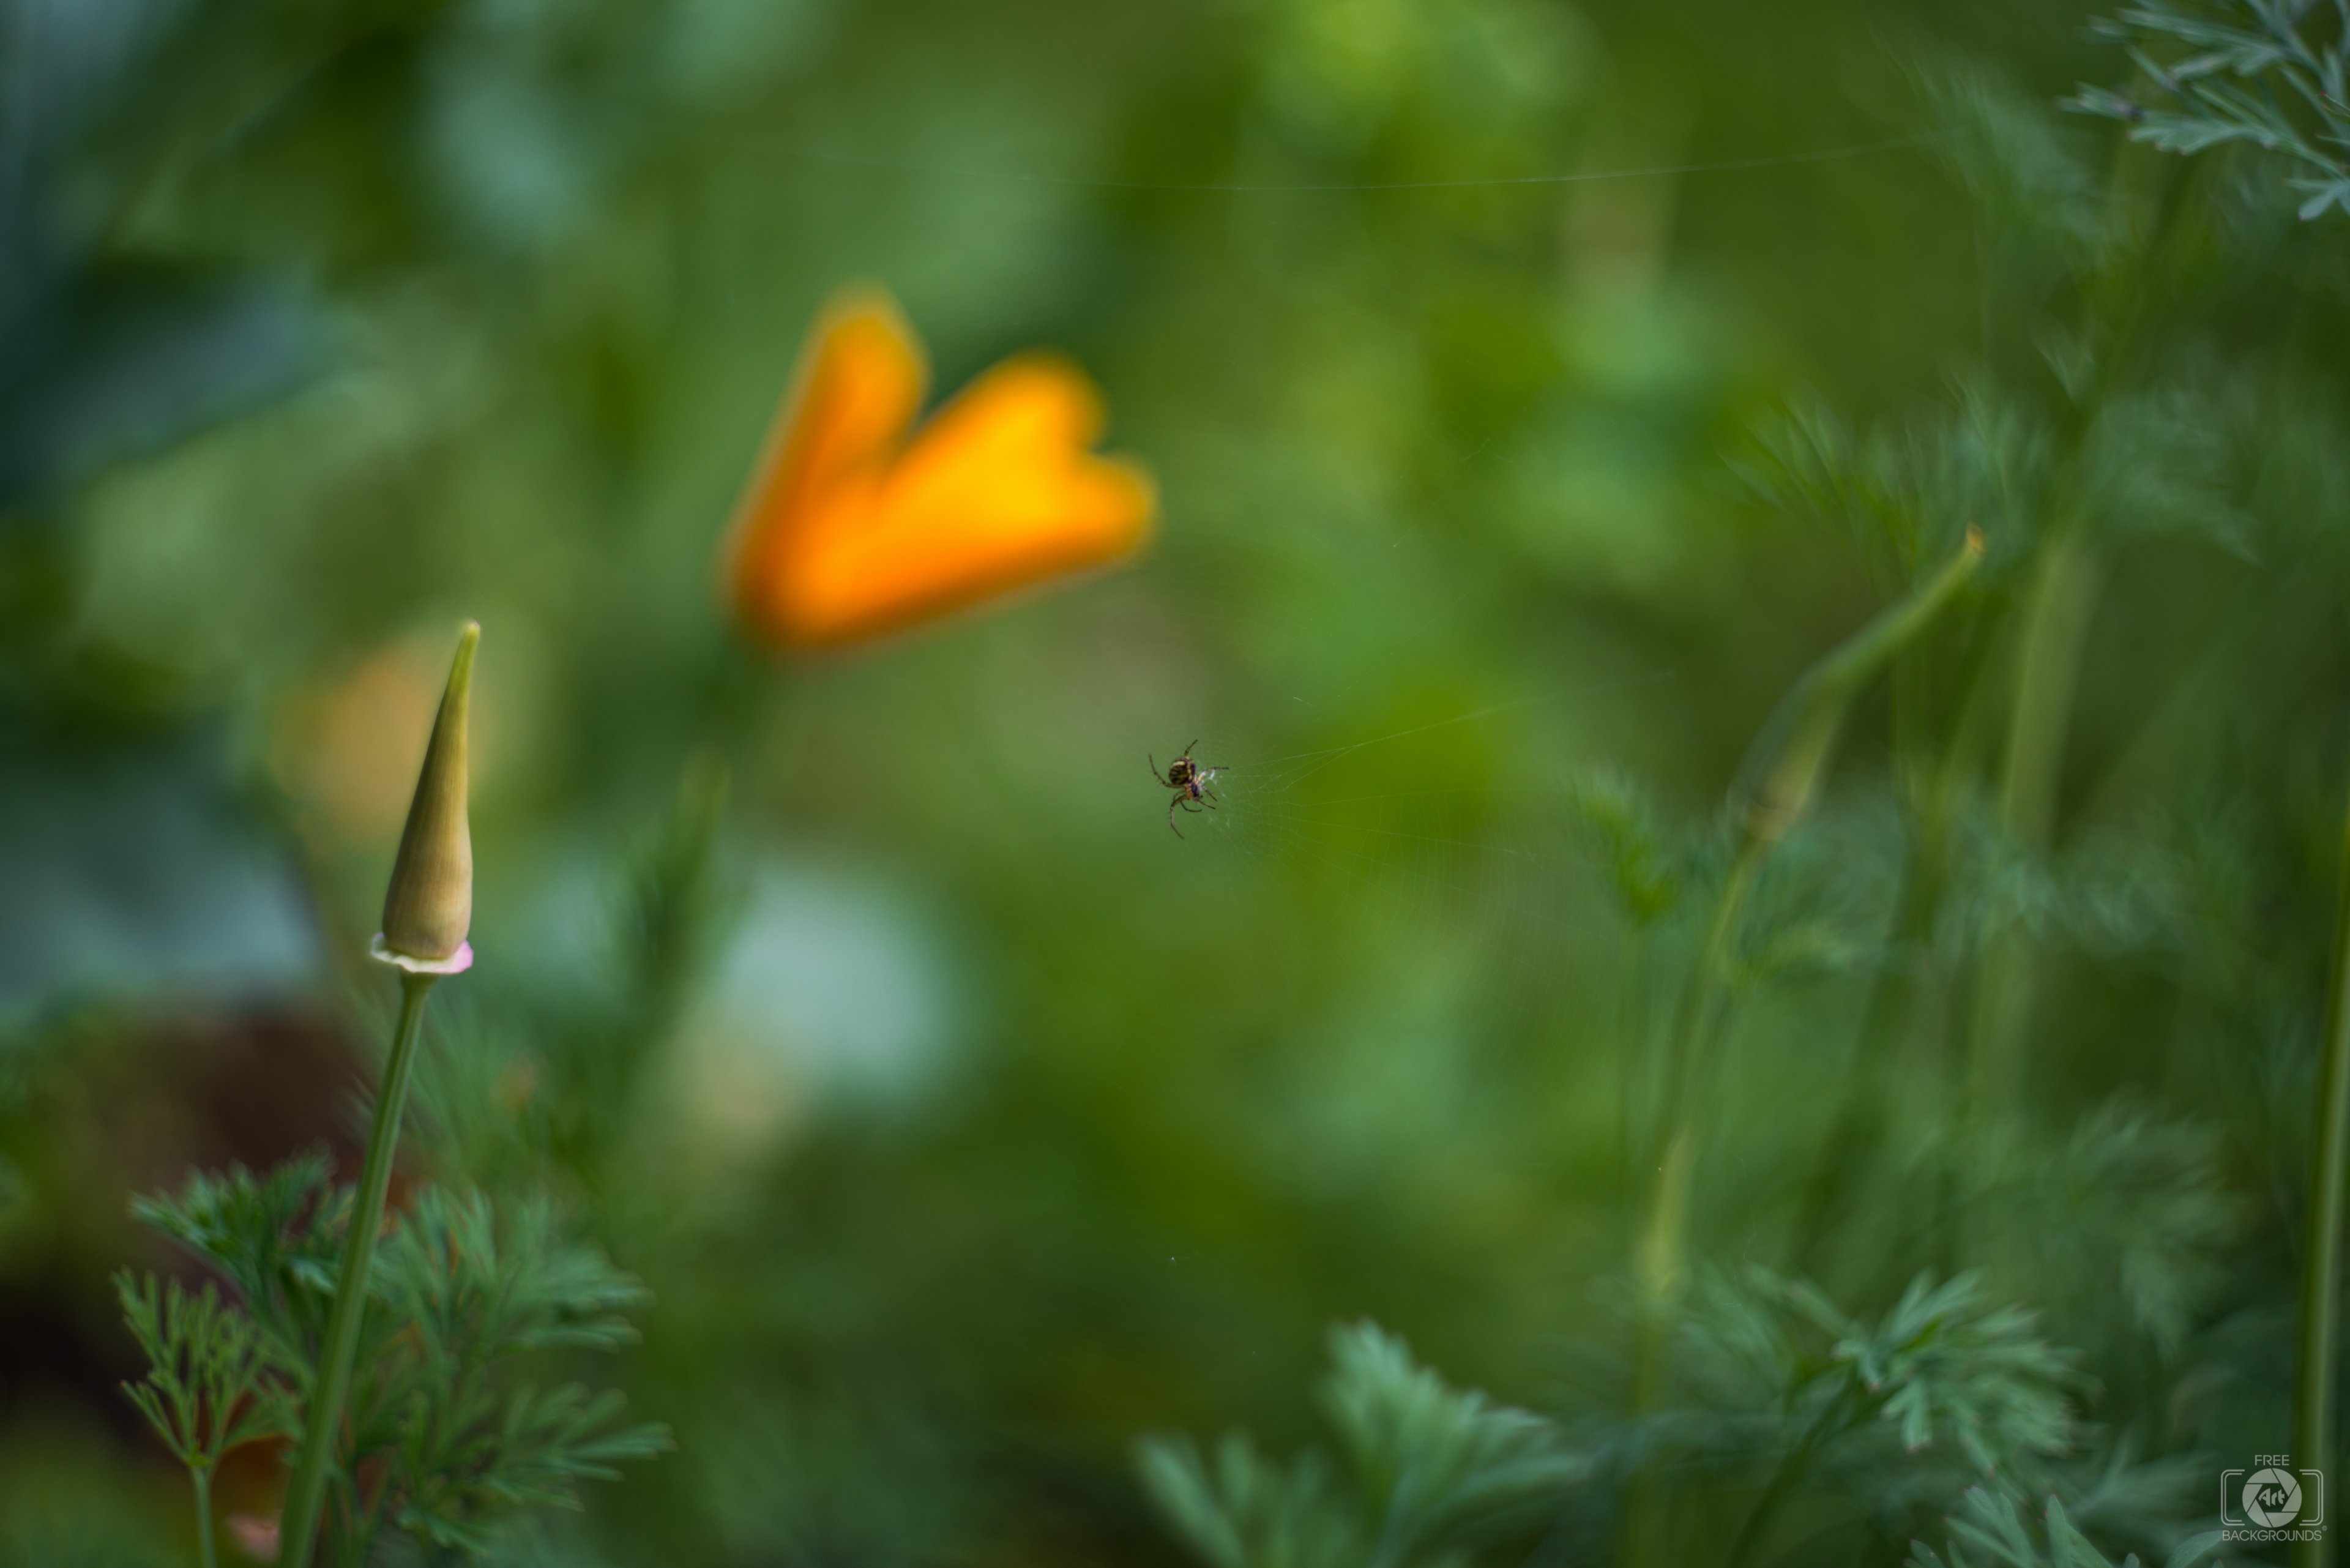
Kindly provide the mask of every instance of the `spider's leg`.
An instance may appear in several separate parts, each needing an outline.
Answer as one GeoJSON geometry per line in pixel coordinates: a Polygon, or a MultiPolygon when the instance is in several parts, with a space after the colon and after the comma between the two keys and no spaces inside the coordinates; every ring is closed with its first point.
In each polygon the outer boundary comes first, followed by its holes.
{"type": "Polygon", "coordinates": [[[1170,789],[1176,787],[1161,775],[1155,764],[1155,756],[1146,755],[1150,763],[1151,772],[1154,781],[1159,784],[1161,787],[1170,789]]]}
{"type": "Polygon", "coordinates": [[[1168,824],[1171,831],[1180,839],[1184,837],[1176,825],[1174,819],[1174,806],[1171,803],[1169,813],[1168,824]]]}

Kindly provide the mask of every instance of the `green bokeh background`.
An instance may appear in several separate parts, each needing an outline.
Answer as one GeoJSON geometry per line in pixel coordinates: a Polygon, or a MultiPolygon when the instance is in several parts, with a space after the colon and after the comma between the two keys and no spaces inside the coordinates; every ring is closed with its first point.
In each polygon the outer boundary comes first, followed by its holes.
{"type": "MultiPolygon", "coordinates": [[[[182,1482],[110,1385],[137,1369],[104,1282],[120,1262],[181,1267],[123,1216],[129,1193],[327,1139],[349,1156],[353,1076],[380,1052],[390,983],[360,960],[454,627],[479,618],[476,970],[436,992],[411,1174],[551,1189],[658,1298],[612,1374],[681,1446],[552,1526],[550,1552],[623,1563],[1175,1562],[1129,1471],[1139,1433],[1250,1425],[1278,1449],[1306,1439],[1326,1326],[1371,1316],[1456,1380],[1544,1409],[1617,1401],[1647,1038],[1688,962],[1686,905],[1637,942],[1577,801],[1596,769],[1645,784],[1690,888],[1714,875],[1721,792],[1782,689],[1903,586],[1883,555],[1755,502],[1734,466],[1775,410],[1818,396],[1865,425],[1924,416],[1973,375],[2032,378],[2067,288],[1958,176],[1923,71],[1980,66],[2125,189],[2188,177],[2054,100],[2125,67],[2066,6],[1232,0],[1183,4],[11,2],[5,18],[6,295],[0,411],[0,1497],[65,1537],[182,1543],[182,1482]],[[789,662],[741,647],[713,592],[724,521],[818,303],[856,278],[896,292],[949,390],[1006,353],[1045,344],[1079,359],[1163,492],[1159,534],[1135,565],[831,658],[789,662]],[[1226,801],[1173,838],[1145,767],[1197,736],[1226,801]]],[[[2305,452],[2336,449],[2343,242],[2241,195],[2170,299],[2186,385],[2255,384],[2224,510],[2251,533],[2151,535],[2117,549],[2084,667],[2059,842],[2159,869],[2183,924],[2059,935],[2031,1061],[2054,1128],[2113,1093],[2216,1121],[2235,1216],[2188,1314],[2189,1343],[2106,1378],[2101,1417],[2165,1453],[2282,1447],[2292,1223],[2341,772],[2340,493],[2260,488],[2282,410],[2305,452]]],[[[1875,698],[1763,922],[1804,952],[1741,1013],[1697,1223],[1708,1256],[1773,1259],[1835,1106],[1899,855],[1886,714],[1875,698]]],[[[2033,1276],[2059,1338],[2105,1347],[2124,1282],[2096,1261],[2068,1290],[2033,1276]]],[[[1875,1237],[1838,1265],[1857,1300],[1921,1261],[1875,1237]]],[[[2027,542],[1984,516],[2000,594],[2027,542]]],[[[266,1509],[267,1465],[229,1477],[228,1508],[266,1509]]]]}

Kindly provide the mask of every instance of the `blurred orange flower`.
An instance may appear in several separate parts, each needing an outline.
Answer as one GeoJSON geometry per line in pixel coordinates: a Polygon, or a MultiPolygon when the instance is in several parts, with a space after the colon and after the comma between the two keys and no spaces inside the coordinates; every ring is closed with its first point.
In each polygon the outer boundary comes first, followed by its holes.
{"type": "Polygon", "coordinates": [[[983,599],[1127,555],[1145,539],[1155,512],[1155,486],[1138,463],[1089,453],[1105,419],[1100,396],[1082,371],[1063,358],[1035,352],[1013,357],[983,373],[910,436],[928,376],[920,345],[886,292],[865,286],[837,294],[818,317],[733,524],[729,590],[741,621],[759,639],[798,649],[837,645],[916,624],[983,599]]]}

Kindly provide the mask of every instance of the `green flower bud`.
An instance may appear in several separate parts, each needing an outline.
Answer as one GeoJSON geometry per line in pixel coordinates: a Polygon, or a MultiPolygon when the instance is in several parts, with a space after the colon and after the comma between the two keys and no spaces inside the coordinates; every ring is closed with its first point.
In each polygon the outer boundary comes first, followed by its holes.
{"type": "Polygon", "coordinates": [[[472,908],[473,863],[467,816],[467,734],[471,669],[480,632],[478,623],[469,622],[463,631],[408,815],[388,888],[378,946],[379,955],[411,968],[461,969],[471,960],[465,944],[472,908]]]}

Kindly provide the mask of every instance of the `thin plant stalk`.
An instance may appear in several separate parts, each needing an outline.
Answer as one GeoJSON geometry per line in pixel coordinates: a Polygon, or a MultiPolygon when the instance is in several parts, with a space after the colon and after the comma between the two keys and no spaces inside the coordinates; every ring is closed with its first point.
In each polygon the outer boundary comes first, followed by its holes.
{"type": "MultiPolygon", "coordinates": [[[[2000,784],[1999,806],[2002,826],[2012,846],[2026,853],[2043,852],[2052,840],[2071,713],[2101,574],[2097,553],[2077,524],[2052,542],[2034,586],[2019,650],[2012,705],[2000,784]]],[[[1980,1110],[1995,1112],[2017,1094],[2022,1038],[2035,985],[2036,969],[2031,946],[2012,930],[1990,937],[1982,956],[1968,1052],[1972,1104],[1980,1110]]]]}
{"type": "Polygon", "coordinates": [[[1846,1389],[1825,1406],[1786,1455],[1782,1459],[1742,1527],[1726,1561],[1726,1568],[1744,1568],[1760,1547],[1781,1506],[1808,1473],[1821,1448],[1846,1427],[1852,1403],[1851,1391],[1846,1389]]]}
{"type": "MultiPolygon", "coordinates": [[[[1859,689],[1931,625],[1979,568],[1985,546],[1971,527],[1950,561],[1903,600],[1889,607],[1803,673],[1763,727],[1731,793],[1739,827],[1739,848],[1715,898],[1701,947],[1681,998],[1668,1046],[1659,1161],[1634,1252],[1633,1272],[1641,1291],[1643,1319],[1633,1372],[1632,1407],[1636,1416],[1652,1412],[1662,1399],[1675,1304],[1687,1279],[1689,1216],[1693,1202],[1702,1092],[1729,1008],[1738,930],[1749,897],[1770,849],[1809,814],[1828,771],[1847,711],[1859,689]]],[[[1662,1561],[1667,1524],[1652,1466],[1643,1466],[1627,1499],[1624,1561],[1636,1564],[1662,1561]]]]}
{"type": "Polygon", "coordinates": [[[402,976],[402,998],[391,1050],[376,1103],[337,1288],[320,1349],[320,1362],[282,1519],[280,1540],[284,1568],[307,1568],[313,1556],[331,1455],[338,1433],[365,1309],[374,1250],[380,1224],[426,997],[437,975],[407,971],[402,976]]]}
{"type": "MultiPolygon", "coordinates": [[[[2331,1402],[2335,1371],[2341,1238],[2344,1220],[2345,1178],[2350,1178],[2350,815],[2345,817],[2322,1036],[2303,1245],[2293,1449],[2296,1467],[2325,1469],[2331,1451],[2331,1402]]],[[[2327,1555],[2323,1540],[2306,1540],[2296,1542],[2293,1561],[2302,1568],[2323,1568],[2327,1555]]]]}
{"type": "MultiPolygon", "coordinates": [[[[1970,528],[1950,561],[1901,601],[1887,608],[1804,673],[1766,723],[1733,791],[1741,825],[1739,849],[1720,891],[1676,1023],[1667,1058],[1666,1116],[1659,1164],[1636,1256],[1635,1273],[1655,1303],[1670,1300],[1686,1274],[1687,1217],[1697,1150],[1698,1089],[1725,1012],[1738,922],[1761,866],[1771,848],[1810,812],[1832,760],[1846,714],[1857,691],[1929,627],[1979,568],[1985,546],[1978,532],[1970,528]]],[[[1645,1356],[1635,1394],[1642,1400],[1657,1392],[1647,1363],[1661,1354],[1645,1356]]]]}
{"type": "Polygon", "coordinates": [[[1648,991],[1652,982],[1651,958],[1654,943],[1648,922],[1635,925],[1627,942],[1623,961],[1624,973],[1617,1010],[1617,1179],[1626,1195],[1636,1189],[1636,1169],[1640,1161],[1639,1111],[1645,1087],[1641,1068],[1652,1025],[1648,991]]]}
{"type": "Polygon", "coordinates": [[[1699,1064],[1709,1058],[1727,1007],[1729,971],[1739,920],[1770,841],[1759,834],[1744,834],[1735,860],[1716,896],[1704,942],[1676,1014],[1666,1061],[1664,1137],[1637,1254],[1636,1278],[1652,1301],[1668,1301],[1677,1294],[1686,1274],[1687,1220],[1696,1154],[1699,1064]]]}
{"type": "MultiPolygon", "coordinates": [[[[1715,900],[1705,940],[1677,1015],[1668,1054],[1660,1161],[1636,1254],[1635,1273],[1655,1303],[1670,1300],[1686,1274],[1686,1227],[1697,1146],[1698,1086],[1726,1010],[1730,970],[1739,919],[1762,861],[1773,846],[1809,813],[1830,764],[1847,710],[1859,689],[1929,628],[1979,568],[1985,546],[1970,527],[1950,560],[1902,601],[1889,607],[1804,673],[1766,723],[1733,791],[1740,824],[1740,848],[1715,900]]],[[[1635,1390],[1642,1398],[1656,1392],[1645,1365],[1635,1390]]]]}
{"type": "Polygon", "coordinates": [[[1848,1213],[1854,1178],[1868,1167],[1887,1135],[1904,1028],[1918,1013],[1928,980],[1917,971],[1929,947],[1947,880],[1946,826],[1938,816],[1922,814],[1912,823],[1914,837],[1901,876],[1887,965],[1872,981],[1856,1035],[1856,1055],[1846,1093],[1818,1165],[1805,1189],[1794,1231],[1794,1257],[1807,1264],[1817,1258],[1848,1213]]]}
{"type": "MultiPolygon", "coordinates": [[[[2154,320],[2160,280],[2199,200],[2208,165],[2198,162],[2184,180],[2156,193],[2151,237],[2099,282],[2113,327],[2114,343],[2099,358],[2093,383],[2066,420],[2066,454],[2054,486],[2049,533],[2017,641],[2010,720],[1997,798],[2001,823],[2011,842],[2031,852],[2044,848],[2053,836],[2065,748],[2087,634],[2102,586],[2104,564],[2093,518],[2083,511],[2086,443],[2098,421],[2128,385],[2158,337],[2154,320]]],[[[1975,1118],[2006,1108],[2018,1090],[2023,1033],[2031,1014],[2038,971],[2031,946],[2011,932],[1987,934],[1978,961],[1963,1068],[1964,1102],[1975,1118]]],[[[2117,147],[2110,195],[2117,210],[2145,199],[2124,177],[2134,161],[2149,177],[2161,178],[2126,140],[2117,147]]]]}
{"type": "Polygon", "coordinates": [[[1924,659],[1914,653],[1895,662],[1891,682],[1896,774],[1910,827],[1887,949],[1888,958],[1872,975],[1856,1036],[1854,1067],[1824,1156],[1804,1192],[1794,1229],[1793,1256],[1803,1264],[1821,1250],[1843,1217],[1851,1172],[1866,1167],[1886,1128],[1898,1032],[1912,1012],[1916,985],[1910,960],[1929,946],[1946,875],[1949,768],[1929,755],[1927,672],[1924,659]]]}
{"type": "Polygon", "coordinates": [[[211,1492],[212,1467],[207,1464],[190,1467],[197,1522],[201,1568],[218,1568],[211,1492]]]}
{"type": "Polygon", "coordinates": [[[1910,831],[1887,949],[1898,961],[1881,966],[1872,981],[1856,1037],[1855,1067],[1843,1106],[1799,1210],[1793,1257],[1808,1269],[1847,1214],[1853,1179],[1887,1137],[1904,1067],[1931,1067],[1915,1057],[1936,1046],[1946,1076],[1951,1044],[1936,1029],[1930,1041],[1918,1038],[1922,1024],[1938,1023],[1950,978],[1932,955],[1934,930],[1950,888],[1953,804],[1978,766],[1987,740],[1985,645],[1980,642],[1960,668],[1953,724],[1937,756],[1928,756],[1924,660],[1914,655],[1896,663],[1893,691],[1896,739],[1908,735],[1905,804],[1910,831]],[[1911,1061],[1900,1060],[1905,1044],[1914,1048],[1911,1061]]]}
{"type": "MultiPolygon", "coordinates": [[[[1700,1064],[1710,1060],[1729,1009],[1731,968],[1741,916],[1772,839],[1762,833],[1743,832],[1739,851],[1714,899],[1704,941],[1676,1012],[1666,1060],[1663,1135],[1633,1263],[1643,1312],[1633,1368],[1631,1407],[1636,1416],[1653,1412],[1663,1401],[1676,1303],[1688,1275],[1688,1228],[1699,1149],[1700,1064]]],[[[1633,1479],[1627,1504],[1626,1563],[1645,1564],[1667,1561],[1668,1519],[1652,1466],[1644,1465],[1633,1479]]]]}
{"type": "Polygon", "coordinates": [[[2095,606],[2101,572],[2097,551],[2076,524],[2053,541],[2036,580],[2022,641],[2001,784],[2000,809],[2011,831],[2028,841],[2044,840],[2053,830],[2064,749],[2086,634],[2095,606]]]}

